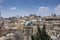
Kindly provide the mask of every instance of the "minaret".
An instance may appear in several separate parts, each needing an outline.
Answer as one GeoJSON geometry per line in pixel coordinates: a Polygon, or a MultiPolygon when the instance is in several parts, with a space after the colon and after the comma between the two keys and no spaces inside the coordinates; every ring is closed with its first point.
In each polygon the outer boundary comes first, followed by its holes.
{"type": "Polygon", "coordinates": [[[17,18],[19,18],[19,15],[17,13],[17,18]]]}
{"type": "Polygon", "coordinates": [[[17,25],[18,23],[19,15],[17,15],[17,25]]]}
{"type": "Polygon", "coordinates": [[[0,12],[0,18],[1,16],[1,10],[0,12]]]}

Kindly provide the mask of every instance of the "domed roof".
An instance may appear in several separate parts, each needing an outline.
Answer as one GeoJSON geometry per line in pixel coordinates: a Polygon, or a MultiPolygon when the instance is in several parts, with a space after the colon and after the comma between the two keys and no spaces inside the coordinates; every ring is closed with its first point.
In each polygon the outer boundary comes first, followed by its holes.
{"type": "Polygon", "coordinates": [[[30,26],[31,24],[31,22],[30,21],[26,21],[25,24],[25,26],[30,26]]]}

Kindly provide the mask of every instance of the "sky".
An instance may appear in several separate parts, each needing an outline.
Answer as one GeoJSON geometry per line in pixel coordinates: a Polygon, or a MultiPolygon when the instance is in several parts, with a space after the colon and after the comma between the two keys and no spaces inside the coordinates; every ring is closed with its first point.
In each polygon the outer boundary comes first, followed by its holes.
{"type": "Polygon", "coordinates": [[[31,14],[34,14],[43,16],[52,15],[50,14],[54,13],[58,15],[60,15],[60,0],[0,0],[0,11],[2,15],[2,17],[10,17],[19,15],[20,16],[27,16],[31,14]]]}

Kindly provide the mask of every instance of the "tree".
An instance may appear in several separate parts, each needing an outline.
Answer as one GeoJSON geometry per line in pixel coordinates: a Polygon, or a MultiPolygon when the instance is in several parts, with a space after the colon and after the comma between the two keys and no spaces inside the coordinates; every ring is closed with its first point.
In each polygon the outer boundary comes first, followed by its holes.
{"type": "Polygon", "coordinates": [[[45,23],[42,28],[41,30],[38,24],[37,29],[36,35],[35,33],[33,36],[32,38],[31,36],[32,40],[50,40],[50,36],[46,33],[46,30],[45,23]]]}
{"type": "Polygon", "coordinates": [[[31,39],[32,40],[34,40],[34,36],[32,34],[31,39]]]}
{"type": "Polygon", "coordinates": [[[41,34],[41,30],[38,24],[37,26],[37,30],[36,35],[35,33],[32,38],[32,36],[30,37],[34,40],[41,40],[41,36],[42,36],[41,34]]]}
{"type": "Polygon", "coordinates": [[[42,30],[42,40],[50,40],[51,39],[49,35],[47,34],[45,25],[44,23],[42,30]]]}
{"type": "Polygon", "coordinates": [[[41,30],[38,24],[37,28],[37,32],[38,33],[34,34],[35,40],[41,40],[41,35],[42,37],[41,32],[41,30]]]}

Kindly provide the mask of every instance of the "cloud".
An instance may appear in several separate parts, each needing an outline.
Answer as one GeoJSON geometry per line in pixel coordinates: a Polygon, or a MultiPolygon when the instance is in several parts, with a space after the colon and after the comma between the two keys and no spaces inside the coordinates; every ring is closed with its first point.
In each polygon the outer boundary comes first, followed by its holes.
{"type": "Polygon", "coordinates": [[[60,5],[58,5],[54,8],[55,12],[55,13],[60,14],[60,5]]]}
{"type": "Polygon", "coordinates": [[[16,10],[16,7],[11,7],[10,10],[16,10]]]}
{"type": "Polygon", "coordinates": [[[50,13],[51,11],[52,10],[48,7],[40,7],[38,8],[40,13],[50,13]]]}

